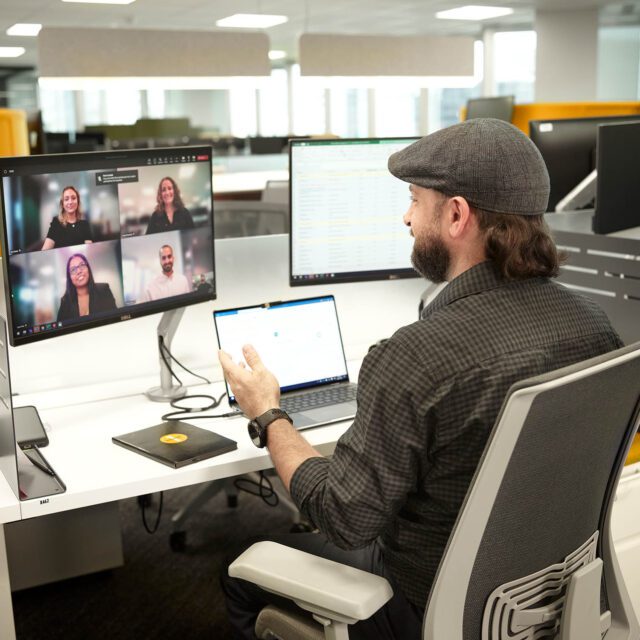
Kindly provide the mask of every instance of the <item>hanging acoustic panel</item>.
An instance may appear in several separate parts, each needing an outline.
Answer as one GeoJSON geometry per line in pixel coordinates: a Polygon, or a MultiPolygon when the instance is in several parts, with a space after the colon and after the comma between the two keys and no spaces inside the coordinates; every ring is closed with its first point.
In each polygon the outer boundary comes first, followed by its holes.
{"type": "Polygon", "coordinates": [[[304,34],[299,38],[299,58],[301,75],[314,76],[474,76],[474,38],[464,36],[378,36],[356,35],[304,34]]]}
{"type": "Polygon", "coordinates": [[[53,28],[44,27],[38,35],[39,73],[41,77],[206,77],[271,75],[271,65],[268,57],[269,41],[267,34],[255,32],[164,31],[154,30],[53,28]]]}

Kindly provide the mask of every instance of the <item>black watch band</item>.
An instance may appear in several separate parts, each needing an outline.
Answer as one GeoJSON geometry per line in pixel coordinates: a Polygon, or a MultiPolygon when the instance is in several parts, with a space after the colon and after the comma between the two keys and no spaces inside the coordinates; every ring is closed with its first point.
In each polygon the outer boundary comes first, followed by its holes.
{"type": "Polygon", "coordinates": [[[248,423],[248,431],[253,443],[259,448],[264,448],[267,443],[267,427],[276,420],[280,419],[284,419],[293,424],[292,420],[286,412],[278,408],[273,408],[258,416],[248,423]]]}

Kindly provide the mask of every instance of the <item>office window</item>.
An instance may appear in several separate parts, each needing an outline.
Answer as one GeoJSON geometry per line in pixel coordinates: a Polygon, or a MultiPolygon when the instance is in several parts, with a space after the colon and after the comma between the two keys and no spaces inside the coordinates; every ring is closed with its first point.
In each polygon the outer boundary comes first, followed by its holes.
{"type": "Polygon", "coordinates": [[[406,86],[399,86],[378,88],[374,89],[375,131],[375,137],[413,136],[419,134],[419,120],[420,88],[412,86],[412,82],[408,81],[406,86]]]}
{"type": "Polygon", "coordinates": [[[286,69],[273,69],[269,80],[266,85],[258,90],[259,118],[259,133],[263,136],[281,136],[289,134],[288,75],[286,69]]]}
{"type": "Polygon", "coordinates": [[[255,136],[257,133],[257,90],[251,84],[245,87],[233,88],[229,90],[229,115],[230,127],[228,132],[235,136],[240,137],[255,136]]]}
{"type": "Polygon", "coordinates": [[[495,86],[494,95],[515,95],[516,103],[532,102],[534,98],[536,43],[536,31],[517,31],[515,32],[497,32],[493,35],[494,40],[493,45],[494,52],[493,65],[495,86]]]}
{"type": "Polygon", "coordinates": [[[331,133],[341,137],[352,138],[367,137],[369,124],[368,119],[368,90],[364,88],[347,88],[331,87],[330,92],[330,113],[331,133]]]}
{"type": "Polygon", "coordinates": [[[466,106],[467,101],[471,98],[480,96],[482,92],[481,83],[473,87],[467,88],[454,87],[456,88],[430,88],[428,91],[428,131],[429,133],[460,122],[460,112],[462,107],[466,106]]]}
{"type": "Polygon", "coordinates": [[[43,117],[44,131],[57,132],[73,131],[77,130],[76,117],[75,91],[47,89],[41,89],[40,94],[40,101],[43,117]]]}
{"type": "Polygon", "coordinates": [[[37,79],[34,71],[30,69],[24,71],[12,72],[6,80],[7,102],[7,107],[15,109],[21,109],[27,111],[34,111],[39,108],[38,101],[38,92],[37,79]]]}
{"type": "Polygon", "coordinates": [[[597,96],[599,100],[614,101],[632,101],[640,99],[640,27],[636,25],[622,26],[601,27],[598,31],[597,96]]]}
{"type": "Polygon", "coordinates": [[[323,82],[310,77],[301,77],[299,65],[295,64],[290,67],[292,94],[292,114],[293,134],[299,135],[325,134],[326,122],[325,87],[323,82]]]}
{"type": "Polygon", "coordinates": [[[151,88],[146,90],[146,113],[143,117],[156,118],[160,118],[165,117],[166,101],[165,93],[164,89],[158,88],[151,88]]]}

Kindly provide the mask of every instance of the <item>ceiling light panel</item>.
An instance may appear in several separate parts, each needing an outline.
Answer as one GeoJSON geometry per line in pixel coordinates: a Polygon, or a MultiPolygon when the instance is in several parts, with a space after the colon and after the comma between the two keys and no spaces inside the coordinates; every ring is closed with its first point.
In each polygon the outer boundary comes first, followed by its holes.
{"type": "Polygon", "coordinates": [[[21,56],[25,53],[25,47],[0,47],[0,58],[13,58],[21,56]]]}
{"type": "Polygon", "coordinates": [[[505,16],[513,13],[513,9],[506,7],[483,6],[477,5],[467,5],[461,7],[437,12],[435,16],[439,19],[462,20],[476,21],[483,20],[505,16]]]}
{"type": "Polygon", "coordinates": [[[37,36],[43,25],[36,23],[16,23],[7,29],[6,34],[12,36],[37,36]]]}
{"type": "Polygon", "coordinates": [[[248,14],[238,13],[216,21],[216,26],[220,27],[261,29],[268,28],[284,23],[288,21],[288,17],[283,15],[255,14],[248,14]]]}

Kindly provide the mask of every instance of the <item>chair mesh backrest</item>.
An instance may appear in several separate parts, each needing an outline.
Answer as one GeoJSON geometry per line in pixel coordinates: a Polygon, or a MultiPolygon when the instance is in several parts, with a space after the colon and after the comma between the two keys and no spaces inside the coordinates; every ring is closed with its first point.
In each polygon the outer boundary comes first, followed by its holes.
{"type": "MultiPolygon", "coordinates": [[[[617,366],[542,392],[533,401],[508,465],[486,526],[471,574],[464,608],[463,635],[464,640],[478,640],[481,636],[482,615],[487,598],[496,587],[530,574],[561,560],[581,546],[602,524],[612,492],[609,486],[617,477],[622,460],[620,452],[630,437],[630,424],[636,415],[640,386],[640,358],[636,357],[617,366]]],[[[539,380],[554,378],[552,374],[539,380]]]]}

